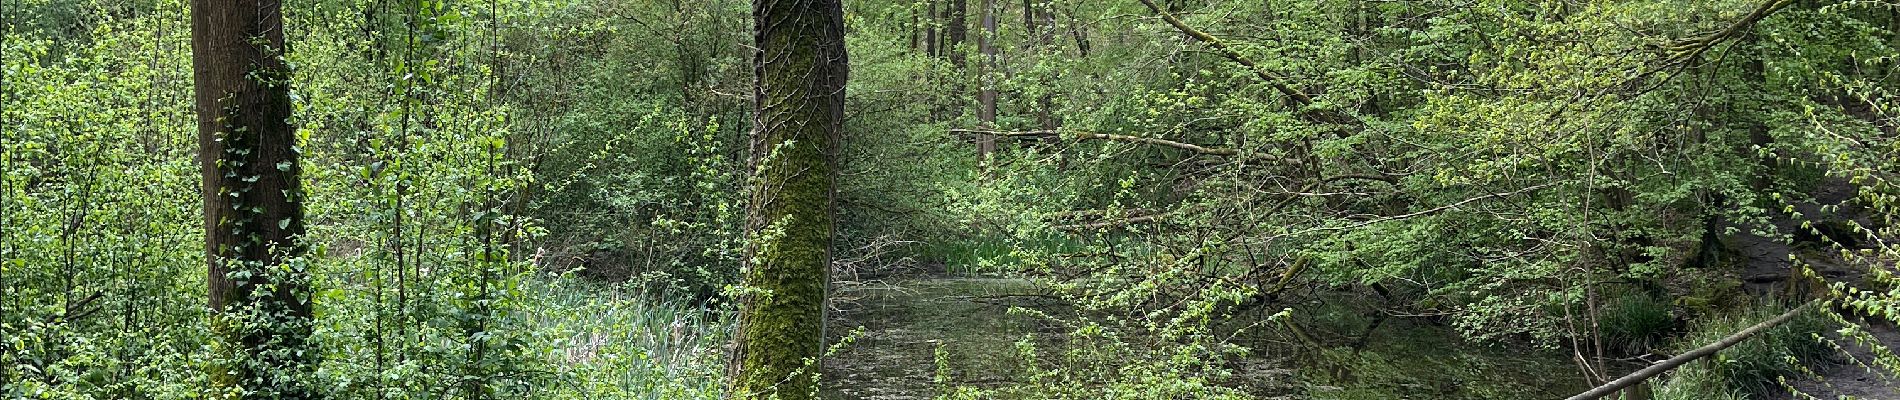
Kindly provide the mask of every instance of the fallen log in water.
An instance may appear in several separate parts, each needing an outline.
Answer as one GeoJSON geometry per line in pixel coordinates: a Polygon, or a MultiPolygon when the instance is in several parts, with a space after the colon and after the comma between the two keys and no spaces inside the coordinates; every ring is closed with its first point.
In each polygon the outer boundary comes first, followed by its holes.
{"type": "Polygon", "coordinates": [[[1776,317],[1749,327],[1717,341],[1655,364],[1582,393],[1568,398],[1568,400],[1582,400],[1597,399],[1683,365],[1691,361],[1712,355],[1721,350],[1739,343],[1758,333],[1783,324],[1809,309],[1822,302],[1822,300],[1814,300],[1786,312],[1776,317]]]}

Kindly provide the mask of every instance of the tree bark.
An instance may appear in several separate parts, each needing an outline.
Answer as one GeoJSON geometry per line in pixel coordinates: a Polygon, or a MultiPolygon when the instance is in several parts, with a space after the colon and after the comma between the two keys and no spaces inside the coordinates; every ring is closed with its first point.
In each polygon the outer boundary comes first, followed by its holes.
{"type": "MultiPolygon", "coordinates": [[[[707,75],[707,60],[709,56],[698,49],[691,39],[695,36],[692,30],[708,25],[695,22],[695,12],[711,14],[718,11],[689,10],[685,0],[674,0],[673,5],[674,12],[679,19],[674,38],[677,61],[676,70],[679,81],[680,98],[684,107],[696,113],[701,111],[699,94],[705,86],[703,78],[707,75]]],[[[710,7],[696,1],[694,7],[710,7]]]]}
{"type": "Polygon", "coordinates": [[[1041,2],[1038,0],[1023,0],[1023,13],[1026,36],[1029,42],[1034,43],[1038,40],[1037,38],[1040,31],[1038,22],[1043,16],[1039,11],[1041,2]]]}
{"type": "Polygon", "coordinates": [[[1087,59],[1091,53],[1091,43],[1088,37],[1087,29],[1078,16],[1071,13],[1069,26],[1071,35],[1075,43],[1078,53],[1079,58],[1087,59]]]}
{"type": "MultiPolygon", "coordinates": [[[[981,56],[977,73],[979,86],[978,97],[979,106],[978,115],[979,124],[982,129],[994,129],[997,110],[997,92],[993,76],[997,67],[997,47],[995,43],[997,32],[996,0],[982,0],[980,18],[983,31],[978,38],[978,45],[981,56]]],[[[995,135],[979,134],[978,143],[979,155],[986,157],[997,150],[995,135]]]]}
{"type": "MultiPolygon", "coordinates": [[[[1024,25],[1027,33],[1023,52],[1037,57],[1042,56],[1045,49],[1053,40],[1056,24],[1052,10],[1047,9],[1039,0],[1024,0],[1024,25]]],[[[1053,115],[1053,102],[1051,93],[1044,93],[1036,97],[1033,107],[1038,127],[1044,130],[1055,130],[1060,127],[1053,115]]],[[[1045,81],[1039,83],[1046,87],[1051,86],[1045,81]]]]}
{"type": "Polygon", "coordinates": [[[317,394],[304,386],[313,370],[316,351],[308,346],[311,324],[309,278],[300,260],[305,248],[297,241],[304,232],[297,137],[290,123],[289,70],[283,60],[285,44],[280,0],[193,0],[192,5],[192,47],[202,180],[209,307],[213,310],[216,347],[222,359],[213,363],[209,398],[230,398],[241,392],[252,398],[307,399],[317,394]]]}
{"type": "Polygon", "coordinates": [[[942,50],[956,68],[960,69],[965,66],[965,60],[958,47],[967,40],[968,25],[967,20],[967,0],[950,0],[949,8],[945,10],[948,20],[945,28],[946,42],[942,50]]]}
{"type": "Polygon", "coordinates": [[[738,399],[769,398],[796,400],[816,397],[816,375],[824,339],[823,321],[834,222],[836,159],[843,126],[844,91],[848,73],[843,37],[842,9],[840,0],[754,0],[756,29],[754,127],[751,143],[753,176],[747,222],[747,261],[732,363],[730,397],[738,399]]]}
{"type": "Polygon", "coordinates": [[[908,34],[909,50],[914,53],[922,50],[921,37],[921,31],[925,19],[913,9],[905,11],[912,19],[908,34]]]}
{"type": "Polygon", "coordinates": [[[939,32],[941,21],[938,15],[938,0],[928,0],[927,4],[926,21],[923,26],[925,33],[925,53],[931,57],[941,57],[940,50],[939,32]]]}

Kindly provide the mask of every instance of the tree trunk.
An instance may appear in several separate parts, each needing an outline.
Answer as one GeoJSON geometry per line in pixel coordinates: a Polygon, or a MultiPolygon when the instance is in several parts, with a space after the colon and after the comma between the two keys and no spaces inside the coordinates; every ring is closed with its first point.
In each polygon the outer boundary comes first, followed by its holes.
{"type": "MultiPolygon", "coordinates": [[[[679,17],[679,23],[676,27],[674,42],[678,64],[676,68],[679,81],[680,98],[684,107],[694,114],[702,112],[699,93],[704,85],[703,78],[707,73],[707,55],[701,52],[692,41],[694,34],[693,30],[710,24],[697,23],[695,12],[711,13],[717,11],[689,10],[685,0],[674,0],[673,5],[675,15],[679,17]]],[[[710,7],[710,5],[695,2],[694,7],[710,7]]]]}
{"type": "Polygon", "coordinates": [[[747,219],[748,255],[732,364],[730,396],[737,399],[770,398],[793,400],[815,398],[817,366],[824,340],[824,308],[831,252],[837,153],[843,125],[844,91],[848,73],[844,46],[842,9],[840,0],[755,0],[755,119],[751,144],[753,177],[747,219]]]}
{"type": "Polygon", "coordinates": [[[938,15],[938,0],[927,0],[926,22],[922,25],[925,32],[925,53],[931,57],[941,57],[940,49],[939,30],[941,21],[938,15]]]}
{"type": "Polygon", "coordinates": [[[1088,58],[1091,52],[1091,46],[1086,29],[1079,17],[1072,12],[1069,16],[1070,22],[1069,26],[1071,35],[1075,43],[1078,53],[1079,58],[1088,58]]]}
{"type": "Polygon", "coordinates": [[[193,0],[192,5],[193,63],[203,192],[208,289],[219,360],[213,361],[210,398],[234,397],[240,391],[253,398],[306,399],[316,395],[304,385],[314,368],[316,351],[307,345],[311,327],[309,278],[300,259],[304,247],[297,242],[304,231],[296,136],[290,123],[289,70],[282,59],[285,43],[280,1],[273,0],[193,0]]]}
{"type": "MultiPolygon", "coordinates": [[[[1041,57],[1045,48],[1053,41],[1054,33],[1057,27],[1053,11],[1046,8],[1043,3],[1035,0],[1024,0],[1024,21],[1027,38],[1024,53],[1041,57]]],[[[1059,127],[1052,113],[1053,103],[1051,94],[1044,93],[1036,97],[1034,107],[1037,126],[1044,130],[1054,131],[1059,127]]],[[[1041,80],[1041,85],[1045,87],[1053,86],[1045,80],[1041,80]]]]}
{"type": "MultiPolygon", "coordinates": [[[[983,31],[978,37],[978,45],[981,56],[977,73],[979,87],[978,96],[979,106],[978,115],[979,125],[982,129],[991,130],[995,129],[997,98],[996,83],[993,77],[997,67],[997,47],[995,43],[997,32],[997,20],[995,0],[982,0],[980,18],[983,31]]],[[[978,140],[979,155],[987,156],[997,150],[995,134],[980,134],[978,140]]]]}
{"type": "Polygon", "coordinates": [[[946,29],[946,42],[942,50],[956,68],[960,69],[965,66],[965,60],[958,48],[967,38],[967,0],[951,0],[949,6],[945,11],[948,18],[946,29]]]}
{"type": "Polygon", "coordinates": [[[1036,0],[1023,0],[1023,13],[1024,38],[1021,48],[1025,54],[1035,54],[1044,43],[1040,23],[1042,16],[1038,13],[1040,1],[1036,0]]]}

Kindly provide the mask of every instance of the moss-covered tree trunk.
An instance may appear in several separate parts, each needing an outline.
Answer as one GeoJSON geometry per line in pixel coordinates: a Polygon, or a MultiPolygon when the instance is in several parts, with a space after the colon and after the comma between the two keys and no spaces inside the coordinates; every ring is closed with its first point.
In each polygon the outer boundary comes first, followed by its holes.
{"type": "Polygon", "coordinates": [[[307,274],[299,259],[304,251],[296,241],[304,231],[295,129],[290,125],[289,71],[282,57],[285,47],[281,2],[274,0],[192,0],[192,47],[202,180],[209,297],[218,359],[212,361],[210,398],[304,399],[316,397],[307,387],[316,352],[308,347],[311,313],[307,274]]]}
{"type": "Polygon", "coordinates": [[[842,9],[840,0],[755,0],[755,117],[751,143],[753,172],[747,226],[749,256],[743,279],[747,291],[742,295],[738,330],[735,339],[730,389],[732,398],[806,399],[816,397],[817,360],[823,348],[824,307],[831,251],[837,154],[842,128],[847,65],[843,37],[842,9]]]}

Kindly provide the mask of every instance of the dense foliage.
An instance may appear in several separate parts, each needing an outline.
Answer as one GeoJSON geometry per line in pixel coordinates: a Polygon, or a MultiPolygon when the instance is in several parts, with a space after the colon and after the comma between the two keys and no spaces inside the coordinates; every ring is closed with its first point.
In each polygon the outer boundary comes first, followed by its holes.
{"type": "MultiPolygon", "coordinates": [[[[1900,314],[1900,110],[1900,4],[1887,0],[1545,1],[845,0],[850,75],[836,195],[835,291],[916,274],[1026,278],[1053,307],[1017,307],[1009,315],[1042,321],[1041,330],[1012,342],[1010,382],[961,382],[947,360],[925,394],[949,398],[1503,398],[1569,395],[1447,381],[1518,380],[1593,384],[1725,336],[1813,298],[1831,301],[1814,314],[1657,382],[1661,398],[1765,395],[1838,361],[1890,375],[1900,372],[1892,351],[1847,352],[1900,314]],[[1437,348],[1465,345],[1553,359],[1562,378],[1480,365],[1437,348]]],[[[751,3],[739,0],[321,0],[284,2],[306,211],[317,366],[303,384],[333,398],[718,398],[744,258],[753,65],[751,3]]],[[[197,398],[217,357],[209,329],[188,6],[184,0],[0,1],[0,397],[9,398],[197,398]]]]}

